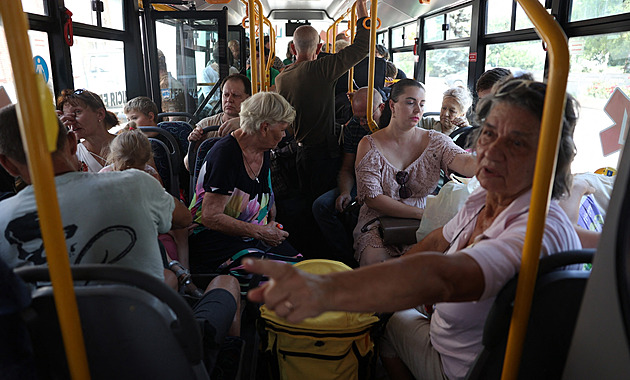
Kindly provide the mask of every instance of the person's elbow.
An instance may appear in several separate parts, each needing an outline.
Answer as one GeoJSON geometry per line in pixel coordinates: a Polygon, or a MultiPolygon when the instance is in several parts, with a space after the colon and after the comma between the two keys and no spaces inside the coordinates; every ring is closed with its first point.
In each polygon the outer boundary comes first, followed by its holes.
{"type": "Polygon", "coordinates": [[[193,222],[193,218],[191,213],[185,205],[178,200],[175,200],[175,208],[173,212],[172,219],[172,228],[174,229],[181,228],[185,228],[193,222]]]}

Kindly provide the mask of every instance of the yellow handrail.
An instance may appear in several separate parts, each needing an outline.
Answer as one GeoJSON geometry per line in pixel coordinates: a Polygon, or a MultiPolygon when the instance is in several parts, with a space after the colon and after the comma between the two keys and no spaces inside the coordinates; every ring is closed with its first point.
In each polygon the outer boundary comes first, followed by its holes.
{"type": "MultiPolygon", "coordinates": [[[[256,94],[258,91],[258,84],[259,82],[257,66],[254,56],[251,55],[256,52],[255,39],[256,34],[255,31],[256,16],[255,7],[255,0],[247,0],[247,10],[249,21],[249,26],[250,36],[249,40],[250,48],[250,68],[252,89],[252,94],[256,94]]],[[[242,0],[243,2],[246,0],[242,0]]]]}
{"type": "Polygon", "coordinates": [[[29,40],[27,36],[28,22],[20,1],[0,1],[0,12],[4,25],[15,81],[18,104],[18,114],[22,139],[28,158],[28,164],[38,210],[41,231],[47,259],[58,317],[66,352],[70,373],[73,379],[89,379],[90,375],[70,269],[65,237],[58,204],[52,164],[49,150],[46,141],[46,133],[57,133],[57,125],[44,124],[45,121],[56,121],[56,117],[46,118],[44,112],[54,113],[51,104],[42,104],[37,83],[29,40]]]}
{"type": "MultiPolygon", "coordinates": [[[[355,38],[356,30],[356,1],[351,8],[351,14],[349,22],[349,28],[351,36],[350,37],[350,42],[353,43],[355,38]]],[[[354,72],[354,67],[351,67],[348,74],[348,93],[354,92],[353,80],[354,72]]]]}
{"type": "MultiPolygon", "coordinates": [[[[275,56],[275,31],[271,23],[267,18],[263,16],[264,23],[268,25],[269,29],[269,33],[270,49],[269,57],[267,60],[266,67],[270,69],[265,71],[265,88],[267,92],[271,86],[271,79],[270,74],[272,65],[272,61],[275,56]]],[[[261,60],[264,55],[265,54],[261,55],[261,60]]]]}
{"type": "Polygon", "coordinates": [[[375,64],[375,47],[376,43],[377,17],[377,6],[378,0],[371,0],[370,21],[370,41],[369,54],[368,87],[367,110],[366,112],[368,125],[372,133],[379,129],[372,116],[373,104],[374,86],[375,64]]]}
{"type": "MultiPolygon", "coordinates": [[[[255,61],[259,64],[260,75],[261,91],[265,91],[267,84],[265,79],[265,75],[262,74],[266,72],[266,66],[264,60],[264,44],[263,21],[263,8],[261,2],[258,0],[254,0],[256,5],[258,6],[257,17],[258,30],[259,56],[260,58],[255,61]]],[[[250,59],[253,65],[254,60],[250,59]]],[[[251,57],[251,51],[250,54],[251,57]]]]}
{"type": "Polygon", "coordinates": [[[333,38],[331,50],[332,53],[336,53],[336,45],[335,47],[337,32],[337,25],[350,13],[351,9],[349,7],[338,19],[334,21],[331,27],[332,27],[333,34],[332,32],[333,37],[331,38],[333,38]]]}
{"type": "Polygon", "coordinates": [[[518,0],[539,34],[547,44],[549,56],[549,77],[543,111],[533,184],[531,201],[521,267],[518,282],[514,309],[511,322],[502,375],[502,380],[517,379],[524,339],[526,332],[537,273],[541,244],[550,197],[553,175],[555,171],[562,118],[564,112],[566,87],[569,69],[569,55],[566,35],[558,24],[537,0],[518,0]]]}

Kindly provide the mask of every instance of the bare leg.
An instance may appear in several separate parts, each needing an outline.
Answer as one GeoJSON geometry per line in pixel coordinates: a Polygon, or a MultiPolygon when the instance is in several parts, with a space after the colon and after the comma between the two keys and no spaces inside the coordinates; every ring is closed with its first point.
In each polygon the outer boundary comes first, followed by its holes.
{"type": "Polygon", "coordinates": [[[379,247],[380,248],[370,247],[366,247],[362,253],[360,259],[360,263],[359,263],[361,267],[369,265],[375,264],[391,259],[391,257],[388,253],[385,248],[379,247]]]}
{"type": "Polygon", "coordinates": [[[177,292],[179,287],[178,280],[174,272],[168,269],[164,269],[164,275],[165,283],[170,287],[177,292]]]}
{"type": "Polygon", "coordinates": [[[237,305],[237,309],[231,326],[228,332],[228,335],[233,336],[240,336],[241,315],[240,308],[241,303],[240,286],[238,282],[235,277],[227,275],[220,275],[213,279],[208,286],[205,292],[208,292],[213,289],[221,288],[226,290],[230,292],[234,298],[237,305]]]}
{"type": "Polygon", "coordinates": [[[183,228],[181,229],[174,229],[169,231],[169,233],[173,238],[177,247],[178,260],[186,269],[190,269],[189,262],[189,257],[188,234],[188,229],[183,228]]]}

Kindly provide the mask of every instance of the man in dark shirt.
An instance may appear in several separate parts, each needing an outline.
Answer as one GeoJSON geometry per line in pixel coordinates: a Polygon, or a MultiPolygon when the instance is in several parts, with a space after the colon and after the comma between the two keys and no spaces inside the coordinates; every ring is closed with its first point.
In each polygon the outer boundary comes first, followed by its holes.
{"type": "MultiPolygon", "coordinates": [[[[357,148],[360,141],[365,135],[370,134],[367,118],[367,103],[368,87],[363,87],[354,93],[352,103],[353,117],[343,130],[343,158],[336,188],[329,191],[317,198],[312,207],[313,214],[324,236],[330,245],[336,252],[338,260],[348,263],[354,260],[352,253],[352,241],[346,232],[343,224],[338,216],[352,201],[356,196],[355,163],[357,148]]],[[[379,92],[375,88],[373,97],[372,118],[378,124],[385,105],[379,92]]]]}
{"type": "Polygon", "coordinates": [[[326,191],[334,187],[340,158],[337,138],[334,133],[335,112],[334,103],[334,87],[337,79],[367,55],[369,47],[369,31],[363,27],[363,20],[367,15],[366,0],[358,0],[357,5],[357,33],[353,44],[337,53],[315,60],[320,50],[319,35],[315,29],[310,26],[301,26],[295,31],[291,49],[297,58],[295,63],[284,70],[276,79],[276,90],[286,98],[296,110],[297,114],[294,124],[295,134],[299,146],[296,159],[300,190],[311,202],[326,191]]]}

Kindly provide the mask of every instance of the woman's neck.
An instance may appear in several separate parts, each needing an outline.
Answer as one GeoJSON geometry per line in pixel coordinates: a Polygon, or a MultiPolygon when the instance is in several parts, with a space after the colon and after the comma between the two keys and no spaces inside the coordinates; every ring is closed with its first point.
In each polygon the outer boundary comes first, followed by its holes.
{"type": "Polygon", "coordinates": [[[512,202],[518,198],[523,194],[531,188],[527,188],[513,195],[503,195],[492,192],[488,192],[486,196],[486,205],[485,216],[493,219],[509,206],[512,202]]]}
{"type": "Polygon", "coordinates": [[[391,139],[399,143],[409,142],[410,136],[413,136],[416,132],[416,127],[410,128],[402,125],[394,119],[390,123],[388,127],[384,129],[390,138],[391,139]]]}
{"type": "Polygon", "coordinates": [[[237,141],[243,153],[249,157],[264,153],[263,150],[259,149],[258,147],[256,135],[251,135],[247,133],[240,129],[238,129],[231,133],[237,141]]]}
{"type": "Polygon", "coordinates": [[[105,151],[109,151],[109,145],[116,136],[105,131],[104,133],[87,137],[84,140],[84,144],[88,150],[99,155],[105,151]]]}

